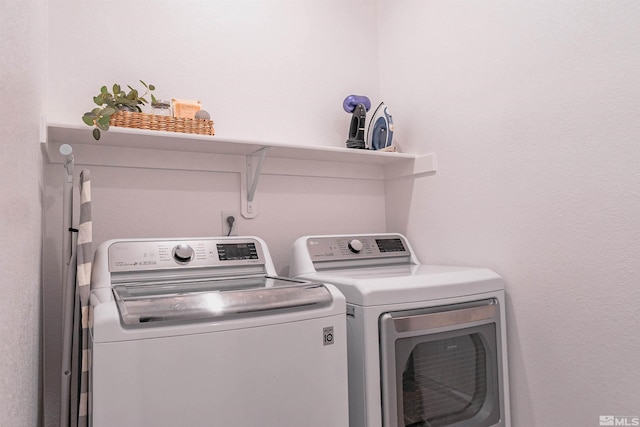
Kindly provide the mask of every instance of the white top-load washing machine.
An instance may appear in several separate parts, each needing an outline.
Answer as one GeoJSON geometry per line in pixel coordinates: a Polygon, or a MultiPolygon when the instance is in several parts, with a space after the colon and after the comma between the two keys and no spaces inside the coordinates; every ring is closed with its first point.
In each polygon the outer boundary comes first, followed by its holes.
{"type": "Polygon", "coordinates": [[[294,242],[290,271],[292,277],[334,284],[345,295],[347,303],[349,377],[350,427],[389,427],[408,426],[469,427],[510,426],[510,418],[505,319],[504,283],[498,275],[489,269],[426,265],[419,263],[406,238],[399,234],[306,236],[294,242]]]}
{"type": "Polygon", "coordinates": [[[348,415],[346,325],[344,296],[331,285],[275,277],[275,270],[265,242],[255,237],[223,237],[219,238],[109,240],[101,244],[95,254],[91,289],[91,341],[92,360],[90,374],[92,425],[96,427],[163,426],[280,427],[285,426],[348,427],[348,415]]]}

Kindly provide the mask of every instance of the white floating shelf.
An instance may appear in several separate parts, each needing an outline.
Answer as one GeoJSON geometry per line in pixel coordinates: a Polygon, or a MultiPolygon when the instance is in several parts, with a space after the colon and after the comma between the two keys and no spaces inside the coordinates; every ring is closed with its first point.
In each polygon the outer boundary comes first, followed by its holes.
{"type": "Polygon", "coordinates": [[[213,136],[113,127],[103,133],[100,141],[94,141],[91,127],[80,125],[56,124],[49,123],[43,126],[41,141],[49,163],[64,163],[64,157],[58,151],[61,144],[68,144],[73,147],[76,163],[87,165],[152,168],[175,170],[197,170],[227,172],[240,172],[243,179],[243,215],[250,217],[255,216],[251,205],[247,205],[247,200],[252,199],[260,174],[327,177],[380,180],[435,173],[436,169],[436,154],[418,155],[404,153],[351,149],[341,147],[290,145],[280,143],[249,141],[223,138],[213,136]]]}

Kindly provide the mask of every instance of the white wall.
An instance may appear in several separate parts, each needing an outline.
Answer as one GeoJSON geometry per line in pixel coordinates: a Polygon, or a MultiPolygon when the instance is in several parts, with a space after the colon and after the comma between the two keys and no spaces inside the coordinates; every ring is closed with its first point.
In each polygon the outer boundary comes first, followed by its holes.
{"type": "MultiPolygon", "coordinates": [[[[153,169],[117,168],[90,166],[92,185],[92,208],[94,248],[101,242],[113,238],[221,236],[221,211],[231,210],[240,211],[239,174],[190,171],[166,171],[153,169]]],[[[261,236],[267,243],[279,274],[286,275],[290,247],[293,241],[301,235],[340,232],[367,232],[371,230],[385,230],[383,185],[371,185],[379,181],[263,175],[258,186],[259,213],[255,219],[247,220],[240,217],[236,224],[240,234],[261,236]],[[362,213],[380,212],[380,215],[363,215],[362,213]]],[[[44,275],[45,303],[45,349],[48,365],[45,380],[46,425],[57,425],[59,402],[61,304],[60,271],[62,205],[61,201],[63,169],[61,165],[45,165],[45,271],[44,275]]],[[[83,164],[76,162],[76,182],[83,164]]]]}
{"type": "Polygon", "coordinates": [[[46,3],[33,0],[29,1],[0,1],[0,50],[3,54],[0,69],[0,93],[2,97],[0,104],[0,233],[4,249],[0,261],[0,389],[0,426],[34,426],[38,424],[39,387],[41,267],[41,213],[40,192],[42,164],[39,146],[39,120],[44,88],[44,39],[46,27],[46,3]]]}
{"type": "Polygon", "coordinates": [[[640,415],[639,331],[640,213],[640,3],[632,1],[440,1],[380,1],[380,63],[381,93],[394,114],[398,136],[409,152],[437,152],[440,169],[434,177],[395,181],[387,187],[388,229],[406,232],[423,262],[487,266],[502,274],[507,281],[511,393],[514,426],[598,426],[598,415],[640,415]],[[410,209],[397,208],[398,201],[410,203],[410,209]]]}
{"type": "MultiPolygon", "coordinates": [[[[640,302],[636,279],[640,252],[637,222],[639,207],[638,141],[640,11],[636,2],[564,1],[378,1],[378,14],[372,1],[291,1],[90,2],[50,1],[49,26],[48,120],[77,124],[101,83],[134,83],[141,78],[158,86],[158,95],[201,99],[214,118],[218,137],[343,146],[349,118],[340,107],[345,95],[356,92],[385,100],[395,117],[397,140],[406,152],[437,152],[440,167],[436,176],[394,180],[384,189],[370,181],[265,176],[259,185],[260,215],[240,223],[241,233],[262,235],[269,243],[280,271],[286,272],[286,255],[291,241],[300,234],[388,230],[406,232],[424,262],[491,266],[507,280],[513,419],[515,426],[597,425],[598,414],[640,415],[637,361],[639,321],[633,310],[640,302]],[[96,18],[106,9],[116,24],[96,18]],[[386,193],[386,215],[374,216],[359,213],[384,210],[386,193]],[[130,37],[121,33],[124,21],[131,23],[130,37]],[[156,23],[167,31],[158,35],[156,23]]],[[[220,210],[239,209],[236,174],[92,167],[96,242],[109,237],[218,234],[220,210]],[[193,221],[180,221],[182,209],[193,212],[193,221]]],[[[48,346],[56,346],[59,317],[55,294],[59,272],[61,165],[45,165],[45,293],[52,292],[45,308],[48,346]]],[[[48,424],[56,425],[56,387],[50,381],[46,396],[48,424]]],[[[55,350],[47,363],[57,367],[55,350]]]]}
{"type": "Polygon", "coordinates": [[[375,13],[372,0],[317,0],[304,2],[288,0],[236,0],[188,1],[146,0],[133,2],[53,0],[49,16],[50,29],[48,118],[51,122],[80,123],[82,114],[94,107],[92,100],[102,85],[128,84],[141,89],[139,78],[158,87],[155,93],[159,98],[201,99],[203,108],[211,113],[218,137],[267,141],[344,146],[347,135],[347,115],[342,109],[342,100],[351,93],[364,93],[375,98],[378,90],[375,13]]]}
{"type": "MultiPolygon", "coordinates": [[[[217,137],[312,145],[344,146],[351,117],[341,109],[346,95],[364,93],[375,99],[378,92],[375,6],[371,1],[271,1],[220,0],[179,2],[155,1],[124,2],[102,1],[52,1],[49,6],[49,26],[48,121],[80,125],[82,113],[92,108],[91,101],[102,84],[135,84],[139,78],[156,85],[158,97],[198,98],[213,115],[217,137]],[[104,13],[133,24],[129,36],[107,28],[123,28],[120,20],[114,24],[96,18],[104,13]],[[158,34],[157,25],[166,32],[158,34]]],[[[240,177],[237,173],[89,166],[92,182],[94,244],[111,238],[215,236],[221,234],[221,211],[240,210],[240,177]]],[[[383,231],[385,226],[385,196],[382,181],[263,174],[257,189],[258,216],[253,220],[239,219],[240,234],[257,235],[266,240],[280,274],[286,274],[290,247],[295,238],[307,234],[383,231]]],[[[60,261],[63,166],[46,163],[44,173],[45,230],[44,234],[45,350],[47,365],[45,376],[45,425],[56,426],[59,415],[59,397],[61,321],[60,261]]],[[[76,178],[84,166],[82,154],[76,154],[76,178]]]]}

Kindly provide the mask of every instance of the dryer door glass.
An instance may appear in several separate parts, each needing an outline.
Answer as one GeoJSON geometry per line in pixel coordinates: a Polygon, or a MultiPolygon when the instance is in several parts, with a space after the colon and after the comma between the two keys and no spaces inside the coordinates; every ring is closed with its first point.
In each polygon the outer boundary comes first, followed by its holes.
{"type": "Polygon", "coordinates": [[[499,426],[501,422],[501,400],[498,339],[496,334],[498,318],[496,310],[486,308],[498,308],[492,303],[475,307],[457,307],[453,310],[437,311],[432,310],[387,314],[381,318],[382,355],[383,407],[385,426],[437,427],[456,426],[499,426]],[[460,323],[448,321],[455,318],[459,319],[460,323]],[[450,315],[456,310],[455,316],[450,315]]]}
{"type": "MultiPolygon", "coordinates": [[[[468,335],[456,336],[418,344],[411,348],[402,372],[402,402],[404,423],[408,426],[447,426],[457,422],[474,418],[482,408],[486,400],[488,391],[488,379],[487,350],[480,333],[473,333],[468,335]]],[[[407,343],[401,342],[397,344],[400,351],[407,343]]]]}

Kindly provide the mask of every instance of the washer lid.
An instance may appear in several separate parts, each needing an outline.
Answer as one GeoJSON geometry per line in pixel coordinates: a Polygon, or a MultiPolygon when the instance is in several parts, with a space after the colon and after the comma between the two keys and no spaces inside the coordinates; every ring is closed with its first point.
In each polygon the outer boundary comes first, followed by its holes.
{"type": "Polygon", "coordinates": [[[138,284],[130,285],[124,284],[112,286],[123,326],[138,326],[150,323],[166,322],[208,320],[242,316],[262,315],[290,310],[313,308],[330,305],[332,301],[331,292],[322,284],[307,281],[263,276],[218,280],[204,280],[198,281],[149,284],[142,285],[138,284]]]}
{"type": "Polygon", "coordinates": [[[302,275],[297,277],[333,284],[344,294],[348,303],[366,306],[394,304],[450,298],[503,290],[504,284],[500,276],[488,269],[430,265],[397,265],[391,266],[327,270],[302,275]]]}

